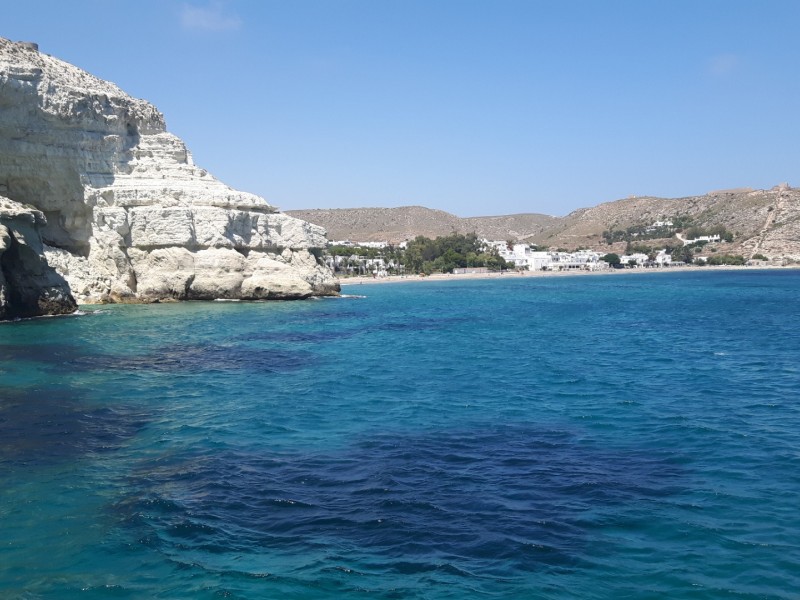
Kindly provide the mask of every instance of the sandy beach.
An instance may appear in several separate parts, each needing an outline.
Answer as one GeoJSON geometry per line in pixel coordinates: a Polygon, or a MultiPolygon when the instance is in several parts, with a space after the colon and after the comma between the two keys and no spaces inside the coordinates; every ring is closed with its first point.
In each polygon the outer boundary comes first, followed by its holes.
{"type": "Polygon", "coordinates": [[[560,271],[541,271],[497,272],[461,274],[435,274],[427,276],[413,275],[378,277],[367,276],[347,277],[337,277],[338,282],[343,286],[370,284],[381,284],[413,282],[490,279],[508,279],[526,277],[561,277],[584,276],[621,276],[637,274],[675,273],[682,272],[715,272],[728,270],[757,270],[796,269],[800,267],[796,266],[775,267],[763,266],[742,266],[722,265],[720,266],[688,266],[653,268],[644,268],[606,269],[595,271],[582,270],[560,271]]]}

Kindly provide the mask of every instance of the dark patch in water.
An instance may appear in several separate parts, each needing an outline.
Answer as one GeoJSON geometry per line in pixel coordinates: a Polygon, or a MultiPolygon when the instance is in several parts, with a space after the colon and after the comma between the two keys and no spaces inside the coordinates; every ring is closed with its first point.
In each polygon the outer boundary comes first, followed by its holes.
{"type": "Polygon", "coordinates": [[[39,388],[27,390],[0,388],[0,465],[27,465],[50,464],[74,459],[83,455],[111,451],[117,449],[147,424],[146,416],[134,410],[125,408],[89,407],[77,392],[64,388],[39,388]]]}
{"type": "Polygon", "coordinates": [[[317,305],[313,311],[305,312],[299,312],[283,315],[284,322],[289,323],[300,324],[316,323],[326,321],[338,321],[363,318],[368,313],[351,310],[326,310],[317,305]]]}
{"type": "MultiPolygon", "coordinates": [[[[126,372],[145,371],[157,373],[227,371],[244,371],[276,373],[293,372],[311,365],[316,358],[316,354],[303,350],[277,347],[249,346],[238,339],[230,345],[216,344],[179,344],[157,348],[149,354],[114,355],[106,354],[93,354],[72,344],[0,344],[0,363],[16,364],[21,361],[38,363],[47,371],[53,373],[74,373],[78,371],[104,371],[126,372]]],[[[306,341],[315,342],[328,341],[336,336],[322,335],[317,339],[311,334],[306,341]]],[[[303,334],[296,334],[295,341],[301,341],[303,334]]]]}
{"type": "Polygon", "coordinates": [[[40,344],[0,344],[0,362],[28,361],[48,363],[50,365],[55,365],[64,364],[77,353],[77,349],[74,345],[59,343],[45,343],[40,344]]]}
{"type": "Polygon", "coordinates": [[[287,332],[283,331],[265,332],[245,335],[240,339],[244,341],[266,341],[284,343],[312,343],[325,342],[348,338],[356,335],[359,331],[352,331],[337,329],[330,329],[332,330],[309,332],[291,331],[287,332]]]}
{"type": "Polygon", "coordinates": [[[438,317],[434,318],[428,317],[418,317],[412,320],[380,323],[375,325],[375,329],[389,331],[421,331],[442,329],[450,325],[469,321],[469,319],[462,317],[438,317]]]}
{"type": "Polygon", "coordinates": [[[240,344],[230,345],[183,344],[158,348],[153,353],[145,355],[108,355],[77,358],[69,363],[77,368],[87,370],[96,369],[100,370],[131,371],[145,370],[159,373],[243,370],[280,373],[293,371],[306,367],[312,363],[314,355],[309,352],[272,348],[253,347],[240,344]]]}
{"type": "Polygon", "coordinates": [[[679,471],[667,458],[639,452],[609,450],[583,442],[567,432],[524,426],[433,432],[418,436],[382,435],[363,441],[344,453],[287,456],[272,458],[239,452],[216,450],[180,458],[174,457],[143,466],[141,478],[131,483],[139,492],[116,507],[145,543],[165,549],[180,547],[212,553],[302,552],[313,547],[337,548],[342,555],[367,553],[384,557],[380,564],[361,564],[361,568],[374,572],[421,573],[446,565],[451,569],[500,577],[545,566],[570,569],[579,564],[589,522],[619,513],[620,507],[675,494],[679,471]]]}
{"type": "Polygon", "coordinates": [[[439,318],[419,317],[409,321],[392,321],[384,322],[372,320],[364,320],[359,328],[353,329],[346,329],[339,327],[316,331],[274,331],[249,334],[240,339],[247,341],[265,341],[281,343],[310,343],[327,342],[349,338],[362,334],[371,334],[377,331],[421,331],[441,329],[451,324],[468,321],[468,319],[459,317],[443,317],[439,318]]]}

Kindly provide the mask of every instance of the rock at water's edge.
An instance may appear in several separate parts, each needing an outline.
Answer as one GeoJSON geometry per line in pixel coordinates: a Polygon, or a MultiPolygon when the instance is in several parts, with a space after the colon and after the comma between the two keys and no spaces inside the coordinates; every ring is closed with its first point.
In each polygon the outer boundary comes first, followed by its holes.
{"type": "Polygon", "coordinates": [[[40,211],[22,205],[0,196],[0,320],[48,315],[70,314],[78,308],[64,278],[48,265],[43,255],[43,246],[39,231],[46,221],[40,211]]]}

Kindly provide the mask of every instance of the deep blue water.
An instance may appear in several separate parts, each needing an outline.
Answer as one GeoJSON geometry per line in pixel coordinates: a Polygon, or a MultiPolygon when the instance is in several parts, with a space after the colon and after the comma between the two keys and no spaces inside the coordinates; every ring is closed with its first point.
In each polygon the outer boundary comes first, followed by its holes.
{"type": "Polygon", "coordinates": [[[411,283],[344,287],[354,297],[290,303],[192,303],[140,306],[87,307],[87,315],[0,324],[0,598],[55,598],[799,598],[800,574],[800,271],[733,271],[411,283]]]}

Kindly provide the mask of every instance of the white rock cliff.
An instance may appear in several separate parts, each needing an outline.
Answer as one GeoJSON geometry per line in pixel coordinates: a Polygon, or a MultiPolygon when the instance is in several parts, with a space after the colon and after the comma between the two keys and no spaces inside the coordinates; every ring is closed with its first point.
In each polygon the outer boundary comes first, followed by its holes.
{"type": "Polygon", "coordinates": [[[324,229],[280,213],[260,197],[231,189],[194,163],[183,141],[166,131],[164,118],[151,103],[130,97],[113,84],[97,78],[65,62],[39,52],[33,44],[15,43],[0,37],[0,195],[36,208],[44,215],[41,231],[47,261],[66,279],[79,302],[129,302],[174,299],[285,299],[337,294],[339,288],[331,272],[317,261],[318,249],[326,245],[324,229]]]}

